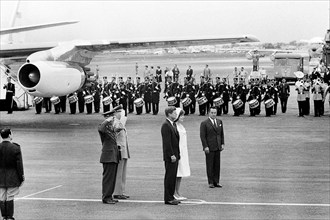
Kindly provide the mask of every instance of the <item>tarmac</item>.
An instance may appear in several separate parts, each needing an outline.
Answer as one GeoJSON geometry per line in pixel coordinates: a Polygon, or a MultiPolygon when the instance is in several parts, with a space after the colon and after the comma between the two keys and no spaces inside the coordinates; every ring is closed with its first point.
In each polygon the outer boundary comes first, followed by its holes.
{"type": "MultiPolygon", "coordinates": [[[[101,114],[81,114],[71,115],[67,112],[57,115],[53,113],[36,115],[33,107],[27,111],[19,111],[9,115],[5,112],[0,112],[0,127],[12,127],[14,140],[21,145],[24,163],[26,179],[15,202],[15,219],[175,219],[330,219],[330,117],[329,102],[325,102],[325,115],[321,117],[313,117],[313,109],[309,116],[297,117],[298,113],[295,90],[292,85],[286,114],[281,113],[279,105],[277,115],[265,118],[264,103],[260,116],[250,118],[247,106],[244,116],[233,117],[232,105],[228,114],[218,117],[223,121],[225,134],[225,148],[221,156],[221,182],[223,188],[208,189],[204,154],[199,136],[199,125],[208,116],[198,116],[198,112],[185,118],[184,125],[187,131],[189,158],[192,176],[183,178],[181,186],[181,194],[189,199],[178,206],[163,205],[163,192],[164,164],[162,160],[162,150],[160,128],[165,119],[164,110],[166,102],[161,98],[159,115],[145,114],[140,115],[128,114],[127,127],[131,157],[128,162],[128,168],[126,192],[131,197],[112,206],[101,203],[102,166],[99,162],[101,143],[97,130],[97,125],[103,121],[101,114]]],[[[128,67],[122,61],[124,70],[128,67]]],[[[226,65],[237,65],[230,62],[226,65]]]]}

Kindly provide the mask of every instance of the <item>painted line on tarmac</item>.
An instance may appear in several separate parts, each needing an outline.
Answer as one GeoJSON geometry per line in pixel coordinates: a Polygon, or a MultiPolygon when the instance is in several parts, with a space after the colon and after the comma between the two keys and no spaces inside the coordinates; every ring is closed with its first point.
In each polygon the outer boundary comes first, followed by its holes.
{"type": "Polygon", "coordinates": [[[25,199],[32,196],[43,193],[44,192],[45,192],[58,188],[63,186],[64,185],[59,185],[57,186],[43,190],[29,195],[19,198],[16,199],[25,199]]]}
{"type": "MultiPolygon", "coordinates": [[[[211,205],[227,205],[248,206],[302,206],[321,207],[330,207],[330,204],[319,204],[299,203],[251,203],[231,202],[209,202],[202,200],[197,200],[195,201],[186,201],[188,202],[183,201],[182,204],[190,204],[211,205]]],[[[17,200],[22,200],[53,201],[66,201],[97,202],[101,202],[101,199],[77,199],[57,198],[27,198],[27,196],[21,198],[17,198],[17,200]]],[[[164,203],[164,201],[158,201],[138,200],[119,200],[120,203],[164,203]]]]}

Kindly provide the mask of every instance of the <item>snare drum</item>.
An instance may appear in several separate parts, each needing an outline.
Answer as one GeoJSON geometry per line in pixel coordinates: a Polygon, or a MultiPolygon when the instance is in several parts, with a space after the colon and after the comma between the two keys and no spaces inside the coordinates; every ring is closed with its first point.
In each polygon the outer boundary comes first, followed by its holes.
{"type": "Polygon", "coordinates": [[[168,105],[169,106],[175,106],[173,105],[177,104],[177,102],[176,97],[170,97],[167,99],[168,105]]]}
{"type": "Polygon", "coordinates": [[[273,99],[267,99],[269,100],[265,101],[265,106],[266,108],[270,108],[274,106],[275,103],[273,99]]]}
{"type": "Polygon", "coordinates": [[[205,96],[201,97],[196,99],[199,105],[203,105],[203,104],[207,103],[208,100],[207,99],[205,96]]]}
{"type": "Polygon", "coordinates": [[[213,100],[213,102],[214,106],[218,107],[222,105],[224,102],[222,98],[220,97],[219,97],[213,100]]]}
{"type": "Polygon", "coordinates": [[[259,103],[257,99],[252,99],[254,100],[249,101],[249,107],[252,109],[257,108],[259,105],[259,103]]]}
{"type": "Polygon", "coordinates": [[[38,104],[43,101],[43,97],[35,97],[33,101],[34,101],[35,104],[38,104]]]}
{"type": "Polygon", "coordinates": [[[52,97],[51,97],[50,101],[54,104],[52,105],[56,105],[56,104],[60,103],[60,101],[59,97],[55,96],[54,96],[52,97]]]}
{"type": "Polygon", "coordinates": [[[93,102],[94,100],[93,96],[91,95],[86,95],[84,98],[85,104],[88,104],[93,102]]]}
{"type": "Polygon", "coordinates": [[[134,103],[137,108],[140,107],[142,107],[144,104],[144,100],[141,98],[136,98],[138,99],[134,100],[134,103]]]}
{"type": "Polygon", "coordinates": [[[243,105],[243,103],[241,99],[237,99],[237,100],[233,102],[233,107],[236,109],[238,109],[242,107],[243,105]]]}
{"type": "Polygon", "coordinates": [[[102,102],[103,102],[104,105],[110,105],[112,102],[113,101],[110,96],[108,96],[104,98],[102,102]]]}
{"type": "Polygon", "coordinates": [[[192,101],[189,97],[187,97],[182,100],[181,101],[184,107],[186,107],[190,105],[192,101]]]}
{"type": "Polygon", "coordinates": [[[70,104],[72,104],[78,101],[78,97],[75,95],[71,95],[73,96],[69,96],[68,99],[70,104]]]}

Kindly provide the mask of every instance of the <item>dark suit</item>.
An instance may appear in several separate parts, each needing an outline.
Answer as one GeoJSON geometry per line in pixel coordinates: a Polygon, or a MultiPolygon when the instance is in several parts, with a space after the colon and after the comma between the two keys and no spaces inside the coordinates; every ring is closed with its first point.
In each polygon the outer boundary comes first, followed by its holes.
{"type": "Polygon", "coordinates": [[[106,120],[101,124],[99,125],[98,130],[101,139],[102,145],[102,153],[100,159],[100,161],[103,165],[102,193],[102,200],[109,200],[113,199],[112,195],[114,191],[116,179],[117,172],[117,168],[120,158],[119,151],[116,140],[116,133],[123,129],[115,126],[115,120],[113,116],[111,121],[106,120]]]}
{"type": "Polygon", "coordinates": [[[173,194],[174,196],[176,181],[176,177],[178,165],[178,160],[180,159],[179,142],[179,134],[178,132],[171,123],[168,119],[163,123],[163,124],[161,128],[162,142],[163,150],[163,159],[165,162],[165,166],[164,189],[164,199],[165,203],[174,200],[173,194]],[[176,161],[174,162],[171,161],[171,157],[173,154],[176,158],[176,161]]]}
{"type": "Polygon", "coordinates": [[[205,153],[206,159],[206,163],[208,182],[210,184],[218,185],[219,184],[220,176],[220,153],[222,149],[222,145],[224,145],[224,134],[222,121],[220,119],[216,119],[216,122],[217,126],[215,126],[211,121],[209,117],[208,119],[202,122],[200,126],[200,138],[202,143],[203,149],[204,151],[208,146],[209,150],[209,153],[205,153]]]}
{"type": "Polygon", "coordinates": [[[15,85],[12,83],[7,83],[4,87],[5,90],[6,88],[6,105],[8,112],[9,113],[11,114],[13,110],[13,98],[15,95],[15,85]]]}

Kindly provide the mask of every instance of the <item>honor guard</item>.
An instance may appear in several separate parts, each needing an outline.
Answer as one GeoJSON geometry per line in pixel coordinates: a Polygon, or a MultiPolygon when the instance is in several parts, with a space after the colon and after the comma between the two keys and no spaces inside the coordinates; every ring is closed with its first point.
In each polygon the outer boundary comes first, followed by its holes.
{"type": "Polygon", "coordinates": [[[70,110],[70,114],[75,114],[76,112],[76,108],[78,99],[77,94],[75,91],[74,93],[70,93],[68,96],[70,110]]]}
{"type": "Polygon", "coordinates": [[[84,105],[85,107],[84,97],[85,93],[84,95],[84,91],[81,87],[77,92],[78,101],[78,105],[79,113],[84,113],[84,105]]]}
{"type": "Polygon", "coordinates": [[[266,85],[268,86],[264,89],[263,93],[264,95],[263,101],[264,100],[265,107],[266,117],[270,117],[273,113],[273,107],[274,103],[271,90],[270,87],[270,85],[266,85]]]}
{"type": "Polygon", "coordinates": [[[297,93],[297,98],[299,113],[299,117],[303,117],[304,113],[305,106],[304,106],[306,102],[306,96],[304,92],[304,82],[301,78],[301,80],[298,80],[295,84],[296,90],[298,94],[297,93]]]}
{"type": "Polygon", "coordinates": [[[59,96],[60,100],[60,105],[61,113],[65,113],[66,111],[66,102],[67,96],[65,95],[63,96],[59,96]]]}
{"type": "Polygon", "coordinates": [[[206,82],[205,83],[205,78],[206,77],[202,76],[200,78],[200,84],[198,86],[198,91],[195,96],[199,106],[199,110],[200,116],[204,116],[206,112],[206,106],[208,101],[206,97],[207,87],[208,86],[206,82]]]}
{"type": "Polygon", "coordinates": [[[248,94],[248,98],[247,100],[249,104],[250,116],[255,116],[259,113],[260,113],[261,94],[261,91],[259,87],[256,82],[252,82],[251,85],[251,87],[248,94]]]}
{"type": "Polygon", "coordinates": [[[191,100],[190,108],[189,111],[190,109],[190,114],[194,114],[195,113],[196,105],[196,96],[195,96],[197,92],[196,86],[195,83],[195,79],[193,76],[188,82],[187,90],[188,90],[189,97],[191,100]]]}
{"type": "Polygon", "coordinates": [[[144,88],[144,84],[140,82],[140,77],[136,77],[135,93],[133,94],[135,107],[136,107],[136,111],[137,115],[140,115],[142,113],[144,102],[143,98],[144,94],[143,90],[144,88]]]}
{"type": "Polygon", "coordinates": [[[184,77],[184,84],[182,88],[181,98],[184,112],[185,112],[184,115],[188,115],[189,113],[191,103],[190,92],[189,90],[191,90],[191,86],[188,81],[187,77],[184,77]]]}
{"type": "Polygon", "coordinates": [[[272,108],[272,115],[276,115],[277,111],[278,95],[278,89],[276,85],[275,84],[275,79],[271,79],[270,82],[270,87],[269,87],[271,98],[273,99],[274,103],[273,107],[272,108]]]}
{"type": "Polygon", "coordinates": [[[243,106],[241,108],[241,113],[239,114],[243,115],[245,112],[245,107],[247,92],[248,92],[247,88],[245,84],[245,78],[243,77],[239,77],[239,86],[241,90],[240,100],[241,99],[243,103],[243,106]]]}
{"type": "Polygon", "coordinates": [[[110,85],[107,79],[107,76],[104,76],[103,79],[102,93],[103,101],[102,100],[103,106],[103,111],[104,113],[110,111],[110,105],[112,101],[111,98],[110,85]]]}
{"type": "Polygon", "coordinates": [[[206,84],[207,84],[206,88],[205,95],[207,99],[206,108],[206,112],[209,112],[210,107],[213,105],[213,98],[215,94],[214,87],[212,83],[212,78],[209,78],[209,80],[207,80],[206,84]]]}
{"type": "Polygon", "coordinates": [[[45,109],[45,113],[49,113],[52,109],[52,104],[50,100],[50,97],[44,97],[43,102],[44,107],[45,109]]]}
{"type": "Polygon", "coordinates": [[[134,103],[135,97],[133,96],[135,92],[135,87],[133,83],[131,81],[131,77],[127,77],[126,86],[126,90],[128,94],[127,93],[128,97],[128,113],[132,113],[134,110],[134,103]]]}
{"type": "Polygon", "coordinates": [[[157,66],[156,73],[156,81],[159,83],[163,82],[162,81],[162,71],[160,67],[161,66],[157,66]]]}
{"type": "Polygon", "coordinates": [[[167,98],[174,96],[172,94],[171,88],[172,86],[172,78],[170,77],[166,77],[166,80],[164,90],[164,97],[167,101],[167,98]]]}
{"type": "Polygon", "coordinates": [[[124,82],[122,80],[119,85],[120,85],[120,94],[119,105],[120,103],[123,107],[124,112],[125,110],[125,116],[127,116],[127,107],[128,103],[127,105],[128,97],[128,91],[126,90],[126,86],[124,82]]]}
{"type": "Polygon", "coordinates": [[[322,108],[323,92],[324,92],[322,87],[321,84],[320,80],[319,78],[314,81],[312,89],[314,104],[314,117],[320,117],[322,115],[321,108],[322,108]]]}
{"type": "Polygon", "coordinates": [[[94,109],[95,113],[99,113],[100,111],[100,106],[101,94],[102,90],[101,81],[100,83],[95,81],[92,85],[91,90],[94,100],[94,109]]]}
{"type": "Polygon", "coordinates": [[[176,100],[176,104],[173,106],[177,107],[180,107],[180,100],[182,87],[179,83],[178,81],[178,77],[175,77],[171,87],[172,91],[171,93],[172,93],[176,100]]]}
{"type": "Polygon", "coordinates": [[[306,102],[304,106],[304,115],[309,115],[310,113],[310,92],[311,86],[310,79],[306,79],[304,82],[304,92],[306,96],[306,102]]]}
{"type": "Polygon", "coordinates": [[[85,87],[84,94],[84,102],[85,100],[87,114],[92,114],[92,108],[94,99],[92,94],[91,87],[87,87],[86,89],[85,87]]]}
{"type": "Polygon", "coordinates": [[[147,114],[151,112],[152,93],[152,83],[149,78],[150,77],[145,77],[143,92],[145,94],[143,95],[144,99],[146,112],[147,114]]]}
{"type": "Polygon", "coordinates": [[[226,78],[222,78],[222,80],[223,84],[221,85],[222,89],[221,88],[222,92],[223,100],[224,101],[223,105],[221,105],[223,112],[223,114],[228,114],[229,108],[229,104],[228,104],[230,100],[230,92],[231,88],[230,87],[227,83],[226,78]]]}
{"type": "Polygon", "coordinates": [[[283,78],[282,81],[279,86],[279,95],[281,106],[282,113],[286,113],[287,108],[287,104],[288,98],[290,95],[290,87],[286,82],[285,78],[283,78]]]}
{"type": "Polygon", "coordinates": [[[6,106],[8,113],[8,114],[12,114],[13,108],[13,98],[15,95],[15,86],[12,82],[11,84],[11,77],[8,77],[7,80],[7,85],[6,83],[3,87],[3,89],[6,89],[6,106]]]}
{"type": "Polygon", "coordinates": [[[59,114],[61,109],[60,106],[60,98],[57,96],[52,96],[50,100],[54,106],[55,114],[59,114]]]}
{"type": "Polygon", "coordinates": [[[238,77],[234,77],[234,88],[233,86],[231,94],[232,98],[232,102],[234,114],[234,116],[238,116],[242,113],[243,101],[242,102],[241,97],[243,94],[243,87],[239,84],[239,80],[238,77]]]}
{"type": "Polygon", "coordinates": [[[217,116],[221,116],[222,112],[223,98],[223,94],[222,96],[223,91],[223,87],[220,80],[220,77],[216,77],[216,83],[214,87],[213,105],[214,106],[215,106],[217,110],[217,116]]]}
{"type": "Polygon", "coordinates": [[[112,97],[111,96],[112,100],[112,104],[113,108],[117,106],[118,106],[120,100],[120,96],[121,96],[120,90],[118,86],[114,81],[115,79],[116,81],[116,77],[113,77],[113,81],[110,84],[110,89],[112,97]]]}
{"type": "Polygon", "coordinates": [[[33,99],[34,105],[35,103],[36,114],[40,114],[42,110],[43,101],[43,97],[36,97],[33,99]]]}
{"type": "Polygon", "coordinates": [[[152,88],[152,109],[153,115],[157,115],[159,111],[159,107],[160,95],[161,87],[159,81],[158,83],[156,77],[153,77],[152,88]]]}

